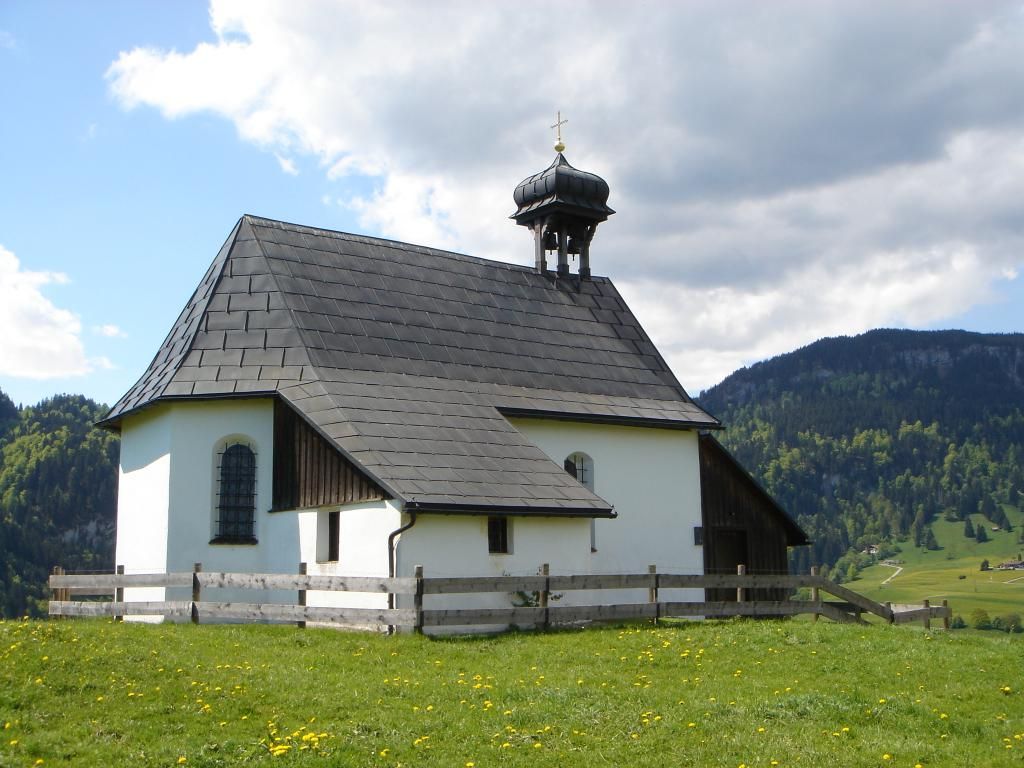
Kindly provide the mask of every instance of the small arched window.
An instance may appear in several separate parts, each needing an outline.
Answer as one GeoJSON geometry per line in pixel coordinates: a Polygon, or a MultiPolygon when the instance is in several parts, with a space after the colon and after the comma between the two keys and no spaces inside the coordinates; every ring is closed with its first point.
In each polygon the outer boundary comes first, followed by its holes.
{"type": "Polygon", "coordinates": [[[594,468],[593,461],[587,454],[580,452],[574,452],[565,459],[564,466],[565,470],[576,478],[578,482],[589,490],[594,491],[594,468]]]}
{"type": "MultiPolygon", "coordinates": [[[[564,462],[564,468],[570,474],[582,485],[594,493],[594,463],[590,456],[581,452],[574,452],[567,457],[564,462]]],[[[596,527],[596,519],[590,518],[590,538],[591,552],[597,552],[596,527]]]]}
{"type": "Polygon", "coordinates": [[[249,445],[241,442],[232,442],[227,444],[219,455],[217,499],[217,518],[215,528],[215,541],[230,543],[247,543],[254,542],[256,467],[256,454],[249,445]]]}

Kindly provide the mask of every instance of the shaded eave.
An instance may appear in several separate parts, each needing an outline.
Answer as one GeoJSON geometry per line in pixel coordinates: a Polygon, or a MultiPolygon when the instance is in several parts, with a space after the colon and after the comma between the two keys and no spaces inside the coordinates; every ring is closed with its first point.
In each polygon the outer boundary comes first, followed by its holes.
{"type": "Polygon", "coordinates": [[[531,418],[626,426],[686,430],[698,429],[707,430],[722,430],[722,424],[716,419],[712,422],[623,416],[550,410],[544,410],[497,406],[499,413],[507,418],[531,418]]]}
{"type": "Polygon", "coordinates": [[[95,426],[115,432],[121,432],[121,420],[127,416],[135,416],[157,405],[184,402],[223,400],[272,399],[286,406],[330,446],[380,488],[388,498],[400,500],[404,504],[407,500],[398,492],[350,454],[279,392],[274,389],[263,392],[252,393],[168,396],[163,396],[150,401],[144,405],[103,420],[95,422],[95,426]]]}
{"type": "Polygon", "coordinates": [[[108,415],[94,423],[95,427],[117,433],[121,433],[121,424],[124,418],[138,415],[159,405],[177,402],[208,401],[213,400],[239,400],[277,398],[287,402],[277,390],[269,389],[261,392],[195,394],[187,395],[161,395],[133,408],[118,413],[112,416],[108,415]]]}
{"type": "Polygon", "coordinates": [[[487,505],[459,504],[407,501],[404,506],[406,511],[419,513],[453,515],[544,517],[616,518],[617,514],[613,507],[599,508],[577,508],[519,505],[487,505]]]}
{"type": "Polygon", "coordinates": [[[698,437],[703,445],[709,445],[727,460],[745,479],[768,503],[769,507],[775,514],[789,534],[787,538],[787,546],[804,546],[812,543],[807,534],[789,514],[772,496],[722,444],[709,433],[703,433],[698,437]]]}

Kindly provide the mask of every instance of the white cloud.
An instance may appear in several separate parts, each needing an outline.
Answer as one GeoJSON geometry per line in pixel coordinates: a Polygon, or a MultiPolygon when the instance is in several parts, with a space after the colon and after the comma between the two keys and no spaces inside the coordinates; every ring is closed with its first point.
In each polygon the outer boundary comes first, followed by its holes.
{"type": "Polygon", "coordinates": [[[294,176],[299,175],[299,172],[294,162],[291,158],[286,157],[279,154],[275,153],[275,157],[281,170],[286,174],[294,176]]]}
{"type": "Polygon", "coordinates": [[[87,359],[80,337],[82,324],[72,312],[59,308],[43,295],[41,289],[51,283],[59,284],[67,282],[67,277],[61,273],[28,271],[22,269],[14,253],[0,246],[0,374],[31,379],[43,379],[84,375],[92,370],[95,362],[87,359]]]}
{"type": "Polygon", "coordinates": [[[128,334],[115,324],[101,324],[103,325],[94,326],[92,330],[95,333],[110,338],[126,338],[128,334]]]}
{"type": "Polygon", "coordinates": [[[614,276],[689,388],[707,387],[738,366],[829,334],[853,333],[881,324],[927,324],[993,299],[998,282],[1017,274],[1024,260],[1024,221],[1017,210],[1024,191],[1024,101],[1005,97],[1024,89],[1024,14],[1013,4],[858,3],[809,5],[799,0],[768,4],[568,2],[527,14],[517,5],[462,2],[369,4],[350,0],[309,0],[301,4],[214,0],[209,15],[217,39],[184,52],[139,48],[122,53],[107,71],[111,91],[124,107],[152,106],[170,119],[208,111],[233,122],[241,138],[274,154],[286,174],[300,156],[315,159],[332,188],[320,201],[357,212],[362,227],[383,235],[523,263],[532,260],[528,234],[508,222],[513,185],[551,160],[549,125],[557,108],[571,119],[564,132],[572,162],[607,178],[618,214],[599,230],[592,255],[595,272],[614,276]],[[347,191],[352,178],[372,193],[347,191]]]}

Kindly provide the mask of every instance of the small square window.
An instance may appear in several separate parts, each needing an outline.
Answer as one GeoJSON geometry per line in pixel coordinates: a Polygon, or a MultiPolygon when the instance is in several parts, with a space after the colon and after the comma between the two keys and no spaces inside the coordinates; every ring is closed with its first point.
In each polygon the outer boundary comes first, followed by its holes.
{"type": "Polygon", "coordinates": [[[317,562],[321,563],[338,562],[340,558],[340,512],[336,510],[332,511],[322,510],[317,513],[316,536],[316,544],[315,549],[317,562]]]}
{"type": "Polygon", "coordinates": [[[336,562],[339,560],[340,538],[340,511],[329,512],[328,519],[328,553],[327,560],[331,562],[336,562]]]}
{"type": "Polygon", "coordinates": [[[694,532],[694,545],[698,546],[702,546],[704,542],[703,543],[704,534],[702,526],[695,526],[693,530],[694,532]]]}
{"type": "Polygon", "coordinates": [[[507,517],[488,517],[488,550],[490,554],[508,554],[510,551],[509,542],[509,521],[507,517]]]}

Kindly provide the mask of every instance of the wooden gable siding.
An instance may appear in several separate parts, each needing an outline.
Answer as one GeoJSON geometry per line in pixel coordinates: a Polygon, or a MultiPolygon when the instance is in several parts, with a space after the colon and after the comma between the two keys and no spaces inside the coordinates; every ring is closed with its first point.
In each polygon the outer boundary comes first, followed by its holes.
{"type": "MultiPolygon", "coordinates": [[[[702,505],[703,543],[705,572],[709,574],[736,574],[737,559],[744,564],[748,574],[784,574],[788,572],[787,544],[789,535],[772,502],[711,436],[701,435],[699,452],[702,505]],[[737,548],[746,550],[741,556],[736,553],[737,548]]],[[[736,589],[707,589],[706,600],[736,600],[736,589]]],[[[754,590],[750,599],[781,600],[786,598],[786,590],[754,590]]]]}
{"type": "Polygon", "coordinates": [[[274,415],[273,510],[299,509],[385,499],[389,496],[307,424],[286,404],[276,401],[274,415]]]}

